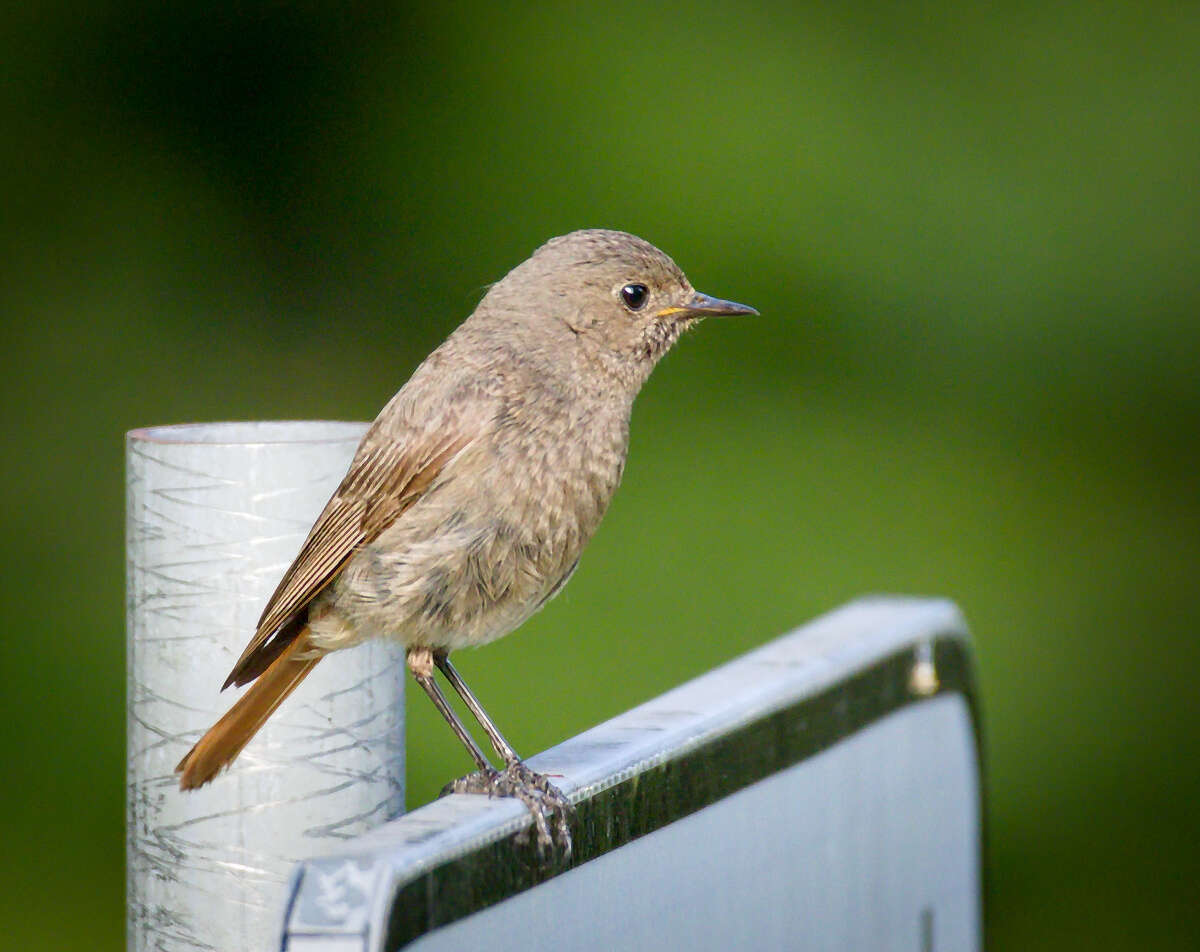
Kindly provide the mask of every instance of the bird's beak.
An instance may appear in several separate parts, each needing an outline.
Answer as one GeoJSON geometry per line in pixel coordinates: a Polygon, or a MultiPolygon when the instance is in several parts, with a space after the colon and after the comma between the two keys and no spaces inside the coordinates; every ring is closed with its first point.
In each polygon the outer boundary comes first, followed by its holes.
{"type": "Polygon", "coordinates": [[[710,317],[753,315],[757,316],[759,312],[752,307],[725,300],[715,298],[696,291],[684,304],[669,306],[658,312],[658,317],[668,317],[675,316],[682,319],[690,318],[695,319],[710,317]]]}

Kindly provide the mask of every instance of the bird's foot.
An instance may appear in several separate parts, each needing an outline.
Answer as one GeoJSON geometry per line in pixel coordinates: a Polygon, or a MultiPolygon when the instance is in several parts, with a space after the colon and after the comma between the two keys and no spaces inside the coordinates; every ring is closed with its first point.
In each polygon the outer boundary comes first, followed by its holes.
{"type": "MultiPolygon", "coordinates": [[[[572,849],[569,821],[574,814],[574,808],[566,796],[543,775],[535,772],[520,761],[515,761],[501,771],[493,770],[476,772],[451,782],[442,791],[443,795],[451,793],[482,794],[492,797],[512,797],[521,801],[532,815],[539,855],[544,857],[557,841],[563,861],[570,857],[572,849]]],[[[518,840],[527,843],[527,833],[518,840]]]]}

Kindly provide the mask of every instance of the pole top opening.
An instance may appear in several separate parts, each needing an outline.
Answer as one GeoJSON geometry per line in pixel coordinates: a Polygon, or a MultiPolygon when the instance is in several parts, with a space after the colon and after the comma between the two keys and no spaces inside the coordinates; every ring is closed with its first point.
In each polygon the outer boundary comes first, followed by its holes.
{"type": "Polygon", "coordinates": [[[238,421],[180,424],[137,428],[127,432],[128,441],[170,444],[210,444],[243,445],[289,443],[327,443],[356,442],[361,439],[367,427],[367,423],[350,421],[294,420],[290,421],[238,421]]]}

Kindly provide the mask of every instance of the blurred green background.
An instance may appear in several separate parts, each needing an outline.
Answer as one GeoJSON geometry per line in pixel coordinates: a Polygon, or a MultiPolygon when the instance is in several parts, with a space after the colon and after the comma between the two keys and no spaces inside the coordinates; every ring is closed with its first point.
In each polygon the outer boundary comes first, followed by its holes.
{"type": "MultiPolygon", "coordinates": [[[[517,636],[459,659],[464,673],[521,751],[544,748],[864,592],[947,594],[964,608],[976,636],[986,719],[990,825],[988,940],[995,949],[1195,949],[1200,931],[1200,746],[1197,735],[1200,405],[1200,8],[1178,3],[841,4],[828,7],[779,3],[467,5],[100,3],[11,5],[0,33],[0,381],[4,423],[2,731],[0,943],[15,949],[120,949],[123,941],[123,431],[142,424],[253,418],[369,418],[496,279],[549,236],[587,225],[630,229],[670,252],[702,290],[757,305],[761,319],[706,324],[664,361],[638,402],[626,481],[571,587],[517,636]]],[[[468,764],[428,704],[411,692],[410,805],[424,802],[468,764]]]]}

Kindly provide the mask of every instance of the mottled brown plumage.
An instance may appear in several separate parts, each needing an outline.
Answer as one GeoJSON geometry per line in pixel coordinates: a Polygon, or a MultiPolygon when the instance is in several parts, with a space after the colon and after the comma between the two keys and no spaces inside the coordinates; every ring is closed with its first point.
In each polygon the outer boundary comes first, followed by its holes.
{"type": "MultiPolygon", "coordinates": [[[[473,314],[422,363],[380,414],[363,439],[350,468],[264,610],[256,632],[225,684],[256,683],[180,763],[181,787],[199,786],[232,760],[279,702],[323,655],[373,637],[394,638],[408,646],[413,675],[440,707],[431,668],[439,667],[461,695],[466,689],[445,657],[456,648],[488,642],[513,630],[565,585],[608,505],[624,471],[631,404],[655,364],[685,329],[706,315],[755,313],[750,308],[698,295],[672,260],[642,239],[620,232],[588,229],[551,240],[490,289],[473,314]]],[[[473,708],[508,765],[506,786],[490,775],[488,790],[521,796],[539,818],[539,804],[555,806],[553,787],[527,771],[481,710],[473,708]]],[[[476,746],[471,753],[481,770],[490,769],[476,746]]],[[[474,744],[453,721],[451,725],[470,750],[474,744]]]]}

